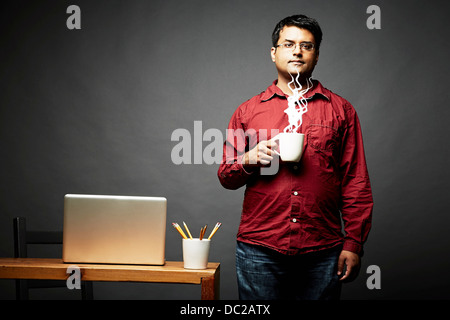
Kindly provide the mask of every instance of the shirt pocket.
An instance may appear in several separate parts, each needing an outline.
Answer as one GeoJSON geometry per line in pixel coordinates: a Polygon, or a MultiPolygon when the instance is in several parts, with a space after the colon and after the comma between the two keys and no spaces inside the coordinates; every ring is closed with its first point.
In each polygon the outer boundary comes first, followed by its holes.
{"type": "Polygon", "coordinates": [[[309,124],[307,132],[308,145],[317,150],[324,151],[329,151],[333,152],[337,149],[339,142],[339,138],[338,129],[330,123],[324,123],[320,124],[309,124]]]}

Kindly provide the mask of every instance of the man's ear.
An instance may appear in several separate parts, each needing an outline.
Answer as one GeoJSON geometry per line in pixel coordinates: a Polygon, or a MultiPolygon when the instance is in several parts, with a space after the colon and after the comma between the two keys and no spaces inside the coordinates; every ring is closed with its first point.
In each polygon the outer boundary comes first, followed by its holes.
{"type": "Polygon", "coordinates": [[[271,58],[274,63],[275,61],[275,56],[276,48],[274,47],[271,48],[271,52],[270,55],[271,53],[271,58]]]}

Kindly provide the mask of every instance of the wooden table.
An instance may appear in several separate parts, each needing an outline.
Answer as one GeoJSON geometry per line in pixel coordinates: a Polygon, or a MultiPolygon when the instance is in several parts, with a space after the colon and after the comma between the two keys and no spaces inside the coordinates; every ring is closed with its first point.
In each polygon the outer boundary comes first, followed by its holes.
{"type": "Polygon", "coordinates": [[[219,299],[220,277],[220,263],[209,263],[207,269],[201,270],[191,270],[183,268],[183,262],[167,261],[164,266],[132,265],[98,264],[75,264],[63,263],[61,259],[14,258],[0,258],[0,278],[9,279],[44,279],[65,280],[71,275],[67,273],[67,268],[72,265],[76,265],[80,268],[82,281],[115,281],[138,282],[179,283],[201,284],[201,300],[212,300],[219,299]]]}

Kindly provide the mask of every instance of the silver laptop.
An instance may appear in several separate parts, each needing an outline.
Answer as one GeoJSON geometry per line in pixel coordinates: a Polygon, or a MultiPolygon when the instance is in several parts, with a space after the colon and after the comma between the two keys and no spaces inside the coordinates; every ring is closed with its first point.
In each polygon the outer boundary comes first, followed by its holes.
{"type": "Polygon", "coordinates": [[[68,263],[100,263],[125,264],[163,265],[165,261],[165,242],[167,202],[166,198],[156,197],[115,196],[67,194],[64,199],[63,252],[63,262],[68,263]]]}

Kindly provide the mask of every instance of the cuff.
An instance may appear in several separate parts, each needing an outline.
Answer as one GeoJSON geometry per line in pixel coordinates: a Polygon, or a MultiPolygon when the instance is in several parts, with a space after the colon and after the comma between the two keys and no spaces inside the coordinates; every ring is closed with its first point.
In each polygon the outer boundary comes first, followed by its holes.
{"type": "Polygon", "coordinates": [[[254,173],[256,171],[254,170],[246,170],[243,163],[243,159],[245,155],[245,154],[240,157],[239,156],[238,163],[238,164],[240,168],[245,174],[250,175],[254,173]]]}
{"type": "Polygon", "coordinates": [[[363,256],[363,247],[362,245],[351,240],[344,240],[343,246],[342,250],[353,252],[359,255],[360,257],[363,256]]]}

